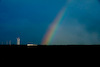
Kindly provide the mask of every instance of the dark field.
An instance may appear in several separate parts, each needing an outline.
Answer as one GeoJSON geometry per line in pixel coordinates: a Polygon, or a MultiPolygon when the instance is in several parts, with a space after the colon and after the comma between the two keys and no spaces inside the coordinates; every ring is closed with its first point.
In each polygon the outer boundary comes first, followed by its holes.
{"type": "Polygon", "coordinates": [[[67,48],[80,47],[78,48],[84,47],[88,48],[89,47],[100,47],[100,45],[98,44],[94,45],[37,45],[33,46],[21,45],[0,45],[0,48],[67,48]]]}

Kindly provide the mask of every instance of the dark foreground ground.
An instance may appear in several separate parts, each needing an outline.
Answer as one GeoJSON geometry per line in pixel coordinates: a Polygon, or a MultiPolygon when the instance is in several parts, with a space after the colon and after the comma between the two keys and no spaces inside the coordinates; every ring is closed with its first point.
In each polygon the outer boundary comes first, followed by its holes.
{"type": "Polygon", "coordinates": [[[32,46],[22,45],[0,45],[0,48],[66,48],[79,47],[87,47],[85,48],[90,47],[100,47],[99,43],[98,45],[36,45],[32,46]]]}
{"type": "MultiPolygon", "coordinates": [[[[96,49],[96,52],[100,50],[100,45],[64,45],[54,46],[56,45],[50,46],[42,45],[34,46],[20,45],[22,46],[14,45],[9,46],[11,45],[0,45],[0,59],[2,63],[0,63],[0,64],[4,64],[6,62],[8,63],[9,62],[11,66],[12,62],[14,63],[17,62],[16,65],[19,64],[19,61],[22,63],[23,61],[27,63],[28,62],[30,63],[32,61],[32,65],[38,62],[40,63],[43,62],[44,58],[48,60],[49,59],[47,58],[52,59],[53,56],[53,59],[54,57],[53,62],[56,57],[59,61],[59,58],[63,59],[62,60],[66,58],[67,61],[69,57],[67,56],[71,56],[70,55],[77,59],[75,56],[77,55],[77,53],[78,52],[80,53],[78,53],[79,55],[76,57],[81,57],[81,55],[84,56],[84,53],[88,52],[87,53],[85,56],[87,57],[87,54],[93,53],[94,51],[94,54],[96,49]],[[21,48],[26,48],[24,49],[20,49],[21,48]],[[5,48],[9,48],[9,49],[7,49],[5,48]],[[10,49],[10,48],[14,48],[12,49],[10,49]],[[39,50],[37,49],[38,47],[39,49],[39,50]],[[66,56],[65,57],[65,58],[62,57],[66,56]],[[35,63],[33,63],[34,60],[35,63]],[[18,49],[16,49],[17,47],[18,49]],[[1,49],[2,48],[4,49],[1,49]],[[30,49],[31,48],[33,49],[30,49]],[[90,48],[92,49],[89,49],[90,48]],[[71,55],[72,54],[74,55],[71,55]]],[[[25,64],[25,63],[23,64],[24,66],[25,64]]],[[[72,59],[71,62],[72,64],[72,59]]],[[[88,57],[90,57],[89,55],[88,57]]],[[[83,56],[82,58],[84,58],[83,56]]],[[[98,53],[99,55],[99,52],[98,53]]]]}

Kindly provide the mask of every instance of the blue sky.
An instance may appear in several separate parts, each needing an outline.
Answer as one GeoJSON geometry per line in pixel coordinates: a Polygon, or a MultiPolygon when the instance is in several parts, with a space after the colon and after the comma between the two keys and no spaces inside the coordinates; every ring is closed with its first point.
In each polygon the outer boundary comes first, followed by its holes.
{"type": "Polygon", "coordinates": [[[42,39],[45,34],[48,27],[52,22],[55,18],[56,16],[62,8],[65,4],[67,7],[64,19],[60,26],[59,27],[56,34],[53,39],[51,43],[52,44],[58,44],[56,45],[63,44],[100,44],[100,30],[99,32],[100,26],[99,27],[100,21],[100,4],[99,0],[68,0],[70,1],[66,4],[67,0],[1,0],[0,3],[0,43],[3,42],[5,42],[11,40],[12,42],[12,43],[16,44],[16,38],[19,37],[21,38],[21,43],[23,44],[27,44],[28,42],[37,43],[35,44],[40,44],[42,39]]]}

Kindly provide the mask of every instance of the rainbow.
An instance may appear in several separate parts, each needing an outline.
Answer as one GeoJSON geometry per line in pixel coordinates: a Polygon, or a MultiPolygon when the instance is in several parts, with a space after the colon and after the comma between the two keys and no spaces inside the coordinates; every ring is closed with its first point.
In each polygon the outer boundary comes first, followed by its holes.
{"type": "Polygon", "coordinates": [[[59,25],[62,21],[66,10],[66,9],[65,5],[58,14],[48,29],[43,39],[41,44],[44,45],[49,45],[55,34],[57,29],[58,29],[59,25]]]}

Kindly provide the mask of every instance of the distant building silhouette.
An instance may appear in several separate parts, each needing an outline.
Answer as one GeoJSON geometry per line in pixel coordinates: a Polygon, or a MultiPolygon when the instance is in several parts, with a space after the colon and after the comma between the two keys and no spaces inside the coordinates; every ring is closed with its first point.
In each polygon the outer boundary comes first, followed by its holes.
{"type": "Polygon", "coordinates": [[[9,45],[11,45],[11,39],[9,42],[9,45]]]}
{"type": "Polygon", "coordinates": [[[6,45],[8,45],[8,41],[6,41],[6,45]]]}
{"type": "Polygon", "coordinates": [[[3,46],[3,41],[2,44],[3,46]]]}

